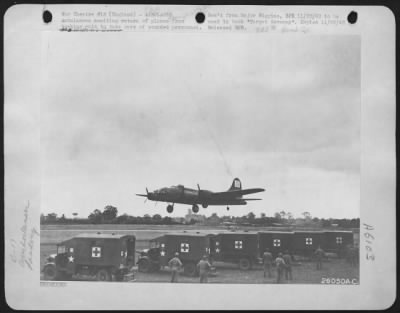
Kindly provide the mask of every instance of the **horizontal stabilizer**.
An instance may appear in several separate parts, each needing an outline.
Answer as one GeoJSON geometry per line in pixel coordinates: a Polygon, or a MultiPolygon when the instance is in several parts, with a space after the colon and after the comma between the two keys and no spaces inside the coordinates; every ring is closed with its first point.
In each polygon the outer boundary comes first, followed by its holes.
{"type": "Polygon", "coordinates": [[[223,197],[232,198],[239,197],[243,195],[261,192],[265,191],[265,189],[261,188],[253,188],[251,189],[233,190],[231,190],[223,192],[218,192],[213,194],[214,197],[223,197]]]}
{"type": "Polygon", "coordinates": [[[242,198],[242,200],[248,201],[257,200],[263,200],[260,198],[242,198]]]}

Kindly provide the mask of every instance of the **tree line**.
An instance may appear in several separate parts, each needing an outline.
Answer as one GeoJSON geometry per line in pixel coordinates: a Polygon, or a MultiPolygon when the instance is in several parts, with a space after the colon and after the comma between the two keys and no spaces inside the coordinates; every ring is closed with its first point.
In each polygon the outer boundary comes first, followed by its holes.
{"type": "Polygon", "coordinates": [[[151,215],[147,214],[143,216],[133,216],[126,214],[118,215],[118,209],[112,205],[108,205],[102,210],[96,209],[86,217],[78,217],[77,213],[73,213],[73,218],[67,218],[63,213],[60,217],[55,213],[50,213],[46,215],[42,214],[40,220],[41,224],[137,224],[160,225],[194,224],[211,225],[218,225],[222,224],[229,225],[273,226],[300,226],[319,227],[360,228],[360,218],[346,219],[347,218],[339,219],[312,217],[309,212],[303,212],[300,217],[295,218],[291,212],[281,211],[277,212],[272,216],[267,216],[264,212],[258,217],[252,212],[242,216],[219,216],[215,213],[208,217],[204,215],[194,214],[189,214],[184,217],[178,217],[172,218],[169,216],[162,216],[158,214],[151,215]]]}

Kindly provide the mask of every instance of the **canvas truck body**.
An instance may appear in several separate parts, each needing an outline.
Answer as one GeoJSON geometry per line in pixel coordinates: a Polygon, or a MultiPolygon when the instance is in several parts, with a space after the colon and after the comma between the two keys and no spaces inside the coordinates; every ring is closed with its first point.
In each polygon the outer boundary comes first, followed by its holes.
{"type": "Polygon", "coordinates": [[[325,233],[322,231],[295,231],[293,235],[292,250],[291,252],[294,254],[302,255],[309,258],[313,257],[314,253],[317,249],[319,247],[323,248],[325,244],[325,233]]]}
{"type": "Polygon", "coordinates": [[[135,253],[135,236],[129,235],[124,235],[92,233],[81,234],[58,244],[54,263],[57,276],[70,277],[75,274],[96,275],[97,279],[106,281],[111,279],[114,274],[119,281],[123,275],[126,274],[130,267],[134,265],[135,253]]]}
{"type": "Polygon", "coordinates": [[[214,235],[197,232],[181,232],[179,233],[169,233],[151,240],[154,246],[152,249],[146,249],[146,253],[142,253],[138,261],[139,271],[146,272],[168,266],[168,262],[174,257],[177,251],[179,254],[179,258],[183,264],[184,273],[189,276],[193,276],[197,274],[196,264],[201,260],[204,255],[210,256],[210,238],[214,235]]]}
{"type": "Polygon", "coordinates": [[[214,261],[230,262],[239,264],[240,269],[247,270],[251,268],[253,264],[259,263],[259,251],[257,233],[243,231],[245,232],[232,232],[220,233],[212,237],[212,257],[214,261]]]}
{"type": "Polygon", "coordinates": [[[259,247],[260,255],[261,259],[264,252],[268,249],[272,254],[275,259],[279,253],[283,253],[288,250],[288,252],[292,250],[293,241],[293,237],[294,233],[289,231],[265,231],[261,232],[258,232],[259,247]]]}
{"type": "Polygon", "coordinates": [[[324,245],[326,253],[327,252],[331,252],[335,253],[340,257],[344,257],[346,253],[349,246],[354,246],[354,242],[353,233],[352,231],[325,231],[325,240],[324,245]]]}

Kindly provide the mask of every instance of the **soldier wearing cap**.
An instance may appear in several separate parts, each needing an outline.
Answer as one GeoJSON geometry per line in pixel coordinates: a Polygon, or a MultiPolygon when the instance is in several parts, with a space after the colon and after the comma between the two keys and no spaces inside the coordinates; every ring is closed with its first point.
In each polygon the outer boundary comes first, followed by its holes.
{"type": "Polygon", "coordinates": [[[211,264],[209,263],[207,259],[208,259],[207,255],[204,255],[197,265],[198,271],[199,269],[200,279],[200,283],[208,283],[208,275],[211,268],[211,264]]]}
{"type": "Polygon", "coordinates": [[[285,261],[284,261],[282,253],[279,253],[278,256],[275,261],[277,270],[277,283],[280,283],[281,281],[282,275],[283,277],[283,273],[285,266],[285,261]]]}
{"type": "Polygon", "coordinates": [[[267,248],[263,254],[263,258],[264,272],[264,279],[266,276],[267,271],[268,273],[269,278],[273,277],[272,276],[271,271],[271,267],[273,259],[272,255],[269,251],[267,248]]]}
{"type": "Polygon", "coordinates": [[[179,271],[183,265],[179,258],[179,254],[177,251],[175,254],[175,257],[171,259],[168,263],[168,266],[171,268],[172,272],[171,282],[178,282],[179,271]]]}
{"type": "Polygon", "coordinates": [[[292,280],[292,272],[291,259],[292,259],[291,255],[290,255],[288,250],[286,250],[285,253],[282,257],[285,262],[285,276],[286,280],[292,280]]]}

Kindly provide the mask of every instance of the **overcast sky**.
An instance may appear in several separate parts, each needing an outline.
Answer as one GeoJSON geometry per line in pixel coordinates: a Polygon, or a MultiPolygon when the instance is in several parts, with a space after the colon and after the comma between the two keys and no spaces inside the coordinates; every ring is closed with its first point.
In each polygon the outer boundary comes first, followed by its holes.
{"type": "MultiPolygon", "coordinates": [[[[243,34],[94,33],[67,33],[51,32],[44,46],[41,104],[42,212],[71,215],[75,212],[84,217],[108,204],[116,206],[120,214],[126,213],[131,215],[156,214],[167,215],[165,203],[145,202],[134,194],[178,184],[193,188],[199,183],[202,188],[217,191],[228,190],[235,176],[241,179],[243,188],[262,187],[267,191],[256,195],[264,200],[251,202],[246,206],[232,206],[228,214],[242,216],[252,211],[258,216],[262,211],[269,216],[280,210],[291,211],[296,217],[306,210],[316,217],[359,218],[360,178],[360,39],[353,36],[334,36],[243,34]]],[[[224,206],[200,209],[201,214],[227,214],[224,206]]],[[[183,216],[191,206],[176,204],[173,216],[183,216]]]]}

